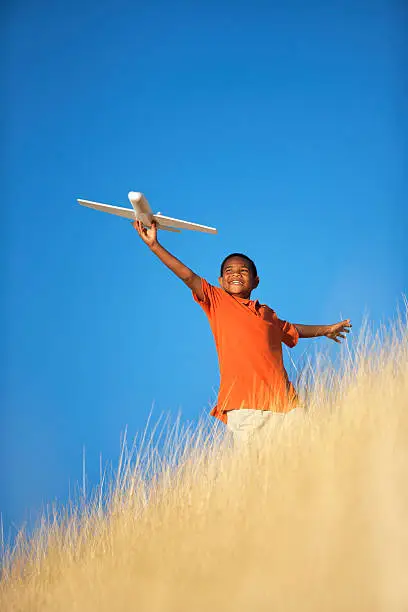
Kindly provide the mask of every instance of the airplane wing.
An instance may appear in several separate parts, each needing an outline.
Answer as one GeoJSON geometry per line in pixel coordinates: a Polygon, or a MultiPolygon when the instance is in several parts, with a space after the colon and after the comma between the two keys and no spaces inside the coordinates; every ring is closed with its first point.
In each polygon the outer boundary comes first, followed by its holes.
{"type": "Polygon", "coordinates": [[[82,205],[93,209],[98,210],[105,212],[123,217],[134,221],[137,218],[133,209],[104,204],[86,200],[78,199],[77,201],[82,205]]]}
{"type": "Polygon", "coordinates": [[[217,232],[216,228],[206,226],[161,215],[162,214],[156,214],[152,217],[158,224],[166,227],[167,228],[177,228],[216,234],[217,232]]]}
{"type": "MultiPolygon", "coordinates": [[[[214,228],[173,218],[159,214],[151,216],[156,221],[158,229],[170,231],[179,233],[181,229],[191,230],[215,234],[218,231],[214,228]]],[[[133,209],[111,205],[91,201],[80,199],[78,199],[79,204],[93,209],[123,217],[133,221],[137,218],[135,212],[133,209]]]]}
{"type": "Polygon", "coordinates": [[[161,230],[164,230],[177,233],[180,233],[180,230],[173,227],[168,226],[168,227],[157,222],[157,228],[161,230]]]}

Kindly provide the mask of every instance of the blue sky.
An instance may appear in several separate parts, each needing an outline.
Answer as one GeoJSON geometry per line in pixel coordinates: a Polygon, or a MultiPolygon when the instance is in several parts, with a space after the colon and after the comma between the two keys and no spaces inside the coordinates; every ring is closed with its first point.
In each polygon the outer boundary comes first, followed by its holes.
{"type": "MultiPolygon", "coordinates": [[[[403,2],[227,2],[110,2],[14,2],[2,10],[2,41],[6,68],[6,96],[2,103],[4,142],[2,172],[2,249],[4,256],[2,303],[0,506],[6,530],[27,520],[46,502],[67,499],[68,485],[80,480],[84,446],[90,483],[97,481],[100,452],[106,461],[118,458],[120,435],[127,425],[130,436],[143,429],[153,404],[156,415],[163,411],[194,421],[215,400],[218,378],[216,354],[207,320],[186,289],[143,245],[129,222],[79,207],[77,197],[126,206],[128,190],[144,191],[155,211],[218,227],[219,235],[161,233],[162,244],[197,272],[216,284],[220,260],[230,251],[246,251],[257,263],[262,283],[254,296],[273,307],[282,318],[301,323],[330,323],[350,316],[357,331],[367,311],[375,324],[392,316],[407,286],[406,205],[406,67],[405,61],[407,12],[403,2]]],[[[303,342],[291,352],[295,362],[316,346],[335,355],[338,347],[324,339],[303,342]]]]}

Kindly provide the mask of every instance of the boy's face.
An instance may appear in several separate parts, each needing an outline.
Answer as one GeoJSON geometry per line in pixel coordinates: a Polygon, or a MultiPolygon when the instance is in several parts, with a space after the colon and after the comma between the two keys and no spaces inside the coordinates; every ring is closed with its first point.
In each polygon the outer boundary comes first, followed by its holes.
{"type": "Polygon", "coordinates": [[[250,297],[251,291],[255,289],[259,283],[259,277],[253,275],[249,262],[241,257],[235,256],[228,259],[225,263],[223,269],[223,273],[219,280],[221,287],[228,293],[235,296],[246,299],[250,297]]]}

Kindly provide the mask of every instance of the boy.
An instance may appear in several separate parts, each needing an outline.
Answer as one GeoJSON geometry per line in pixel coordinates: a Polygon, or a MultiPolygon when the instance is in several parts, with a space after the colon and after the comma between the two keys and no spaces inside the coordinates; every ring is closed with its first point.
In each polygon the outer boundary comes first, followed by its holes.
{"type": "Polygon", "coordinates": [[[226,423],[237,441],[243,441],[274,419],[279,421],[296,406],[296,393],[289,380],[283,364],[282,342],[291,347],[295,346],[299,338],[326,336],[339,343],[351,329],[350,319],[331,325],[310,325],[292,324],[278,318],[275,312],[267,306],[250,299],[251,293],[260,283],[254,262],[245,255],[236,253],[227,256],[221,264],[219,283],[221,288],[214,287],[186,266],[163,247],[157,240],[157,228],[155,223],[147,230],[139,220],[132,223],[141,238],[155,255],[192,290],[194,300],[199,303],[208,317],[216,344],[220,371],[220,386],[217,404],[210,414],[226,423]]]}

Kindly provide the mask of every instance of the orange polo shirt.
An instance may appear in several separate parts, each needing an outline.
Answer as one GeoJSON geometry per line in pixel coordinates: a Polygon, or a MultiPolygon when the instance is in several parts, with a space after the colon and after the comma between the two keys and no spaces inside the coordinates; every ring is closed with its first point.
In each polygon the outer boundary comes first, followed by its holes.
{"type": "Polygon", "coordinates": [[[278,318],[275,312],[266,305],[261,305],[257,300],[243,299],[231,295],[222,289],[211,285],[202,278],[203,302],[193,293],[194,300],[199,303],[208,317],[215,341],[218,356],[220,375],[220,385],[217,404],[210,413],[226,423],[227,419],[226,411],[246,408],[286,412],[295,406],[296,400],[296,393],[293,386],[290,382],[283,363],[282,342],[291,347],[296,345],[299,335],[294,325],[278,318]]]}

